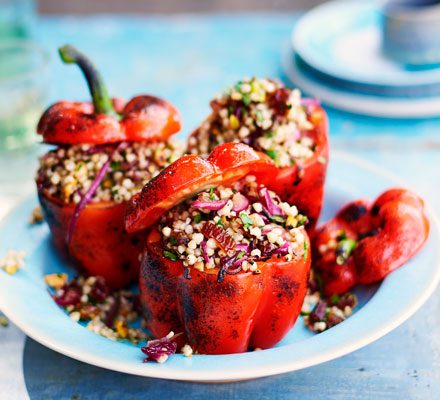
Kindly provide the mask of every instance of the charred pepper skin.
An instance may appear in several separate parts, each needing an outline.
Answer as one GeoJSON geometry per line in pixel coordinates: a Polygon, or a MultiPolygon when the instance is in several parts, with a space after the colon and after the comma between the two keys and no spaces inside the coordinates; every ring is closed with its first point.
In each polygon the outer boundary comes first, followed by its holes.
{"type": "MultiPolygon", "coordinates": [[[[127,103],[120,99],[111,99],[99,73],[87,57],[71,46],[67,45],[59,49],[60,55],[64,62],[78,65],[86,78],[92,97],[93,102],[82,102],[62,101],[51,106],[41,117],[37,130],[43,137],[43,142],[64,146],[81,143],[95,145],[118,142],[165,140],[180,129],[180,117],[176,108],[164,100],[148,95],[135,97],[127,103]]],[[[66,204],[47,194],[41,183],[37,180],[38,196],[55,245],[58,251],[73,261],[74,266],[88,274],[105,278],[108,284],[114,288],[120,288],[137,279],[139,268],[139,258],[142,251],[141,234],[127,234],[124,229],[125,203],[118,204],[114,202],[96,202],[88,204],[82,209],[72,232],[70,224],[77,205],[73,203],[66,204]]]]}
{"type": "Polygon", "coordinates": [[[321,276],[324,286],[325,295],[341,294],[347,291],[357,284],[368,284],[380,281],[390,273],[404,264],[418,252],[428,238],[429,232],[429,222],[424,212],[424,205],[423,200],[413,193],[405,189],[395,188],[386,191],[376,199],[374,203],[364,200],[357,200],[343,207],[336,216],[317,231],[313,239],[313,246],[314,268],[321,276]],[[341,232],[345,232],[345,237],[356,242],[356,246],[346,261],[341,265],[336,262],[337,256],[337,248],[330,248],[322,253],[319,250],[320,246],[326,246],[330,240],[337,240],[341,232]]]}
{"type": "Polygon", "coordinates": [[[323,199],[325,179],[329,157],[328,123],[326,114],[323,108],[317,105],[311,105],[307,107],[308,118],[314,127],[307,135],[313,139],[316,145],[313,156],[305,161],[299,161],[290,167],[278,168],[277,173],[273,176],[262,176],[261,182],[271,190],[277,193],[284,201],[297,206],[300,212],[308,217],[309,222],[306,229],[311,232],[315,227],[321,211],[323,199]]]}
{"type": "MultiPolygon", "coordinates": [[[[299,316],[304,297],[306,293],[311,260],[310,255],[306,257],[299,256],[290,261],[285,261],[276,257],[257,263],[260,274],[245,272],[234,275],[226,275],[223,282],[219,284],[216,270],[201,272],[191,268],[190,279],[185,278],[183,274],[183,263],[179,261],[172,261],[164,257],[160,234],[154,226],[147,239],[147,250],[143,258],[139,283],[141,296],[147,327],[155,337],[162,337],[170,331],[185,333],[184,341],[201,354],[227,354],[244,352],[250,348],[270,348],[280,341],[292,327],[299,316]]],[[[304,230],[305,241],[309,244],[307,235],[304,230]]]]}

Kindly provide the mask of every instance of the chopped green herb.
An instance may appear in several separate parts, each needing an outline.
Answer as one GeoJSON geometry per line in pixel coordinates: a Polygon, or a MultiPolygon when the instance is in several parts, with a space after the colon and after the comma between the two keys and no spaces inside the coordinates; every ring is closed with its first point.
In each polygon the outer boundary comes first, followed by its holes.
{"type": "Polygon", "coordinates": [[[242,95],[242,100],[244,104],[245,105],[247,106],[248,105],[252,102],[251,101],[249,94],[245,93],[243,94],[242,95]]]}
{"type": "Polygon", "coordinates": [[[341,299],[342,298],[338,295],[336,294],[333,294],[330,298],[331,305],[332,303],[333,305],[338,303],[341,299]]]}
{"type": "Polygon", "coordinates": [[[241,87],[243,83],[241,80],[239,81],[234,85],[234,89],[239,92],[241,92],[241,87]]]}
{"type": "Polygon", "coordinates": [[[85,165],[85,163],[83,162],[79,162],[77,166],[76,167],[75,171],[77,172],[81,170],[85,165]]]}
{"type": "Polygon", "coordinates": [[[271,159],[276,160],[277,156],[277,152],[274,150],[266,150],[266,153],[271,159]]]}
{"type": "Polygon", "coordinates": [[[307,241],[304,241],[303,249],[304,247],[303,259],[306,260],[308,256],[308,245],[307,241]]]}
{"type": "Polygon", "coordinates": [[[276,215],[272,216],[269,216],[269,219],[273,222],[275,222],[283,224],[285,223],[286,219],[280,216],[275,216],[276,215]]]}
{"type": "Polygon", "coordinates": [[[274,134],[273,132],[269,132],[265,134],[264,137],[269,139],[272,138],[273,138],[274,134]]]}
{"type": "Polygon", "coordinates": [[[113,172],[114,171],[118,171],[120,168],[121,162],[117,161],[111,161],[110,166],[113,172]]]}
{"type": "Polygon", "coordinates": [[[344,265],[348,260],[351,254],[355,248],[356,246],[356,241],[351,239],[345,239],[341,241],[337,244],[336,251],[336,263],[339,265],[344,265]]]}
{"type": "Polygon", "coordinates": [[[178,260],[178,256],[175,252],[168,250],[164,250],[163,252],[163,256],[173,261],[177,261],[178,260]]]}
{"type": "Polygon", "coordinates": [[[174,245],[178,245],[176,244],[178,243],[176,238],[172,236],[170,238],[170,244],[174,246],[174,245]]]}
{"type": "Polygon", "coordinates": [[[222,220],[223,219],[219,219],[216,224],[218,226],[220,226],[224,228],[224,224],[222,220]]]}
{"type": "Polygon", "coordinates": [[[251,217],[247,214],[243,212],[242,211],[239,215],[239,216],[243,223],[244,228],[246,229],[250,228],[253,224],[253,221],[251,217]]]}
{"type": "Polygon", "coordinates": [[[298,223],[297,226],[299,227],[305,225],[308,221],[308,220],[307,216],[303,215],[299,215],[297,221],[298,219],[298,223]]]}
{"type": "Polygon", "coordinates": [[[200,223],[202,220],[202,216],[201,214],[197,214],[193,216],[193,221],[196,223],[200,223]]]}
{"type": "Polygon", "coordinates": [[[237,256],[236,259],[240,259],[244,256],[246,252],[244,251],[240,251],[237,256]]]}
{"type": "Polygon", "coordinates": [[[210,200],[215,200],[216,196],[215,197],[215,192],[214,188],[210,188],[209,196],[210,200]]]}

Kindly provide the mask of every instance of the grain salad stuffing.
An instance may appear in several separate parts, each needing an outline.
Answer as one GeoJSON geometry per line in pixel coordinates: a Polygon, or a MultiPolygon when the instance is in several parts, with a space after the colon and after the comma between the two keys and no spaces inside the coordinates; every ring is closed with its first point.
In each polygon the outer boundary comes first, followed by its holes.
{"type": "Polygon", "coordinates": [[[84,322],[88,330],[114,341],[119,340],[127,340],[133,343],[138,343],[149,338],[143,329],[133,327],[135,323],[140,322],[140,309],[138,295],[128,290],[111,291],[102,277],[80,277],[67,281],[65,274],[50,274],[45,277],[46,284],[54,289],[53,294],[54,301],[66,311],[74,322],[84,322]]]}
{"type": "Polygon", "coordinates": [[[205,190],[193,198],[189,199],[175,207],[163,216],[159,225],[163,242],[163,256],[173,261],[182,260],[188,276],[191,268],[201,271],[218,269],[218,277],[220,282],[224,279],[224,275],[250,271],[256,274],[260,273],[257,261],[266,260],[274,256],[290,261],[295,257],[307,257],[307,244],[301,227],[307,222],[307,218],[299,213],[296,207],[280,201],[276,194],[256,182],[252,175],[228,188],[222,186],[205,190]]]}
{"type": "Polygon", "coordinates": [[[129,143],[124,142],[119,144],[92,145],[86,144],[80,144],[67,147],[60,147],[45,154],[40,160],[40,165],[37,175],[37,184],[42,189],[44,194],[60,199],[64,203],[73,203],[78,204],[96,179],[101,173],[99,185],[93,195],[91,202],[111,201],[120,203],[128,200],[141,189],[149,180],[182,155],[183,149],[180,144],[172,142],[156,142],[152,143],[140,142],[129,143]],[[102,168],[108,166],[102,174],[102,168]]]}
{"type": "Polygon", "coordinates": [[[16,274],[19,270],[25,266],[25,257],[26,253],[23,251],[18,251],[13,249],[9,249],[4,257],[0,259],[0,268],[4,270],[7,274],[12,275],[16,274]]]}
{"type": "Polygon", "coordinates": [[[281,83],[274,80],[254,78],[250,79],[246,78],[238,82],[232,87],[226,90],[224,94],[214,99],[211,103],[212,112],[208,117],[189,139],[189,149],[191,153],[207,156],[215,146],[227,142],[243,142],[260,151],[264,152],[272,158],[279,167],[285,167],[292,166],[296,161],[311,158],[314,152],[315,144],[312,138],[306,133],[314,127],[308,119],[307,108],[299,90],[290,90],[281,83]]]}
{"type": "Polygon", "coordinates": [[[318,333],[322,332],[342,322],[352,315],[354,309],[358,303],[356,295],[349,292],[339,295],[335,294],[329,297],[324,297],[319,287],[319,280],[318,276],[312,272],[309,283],[309,287],[301,311],[305,325],[313,332],[318,333]]]}

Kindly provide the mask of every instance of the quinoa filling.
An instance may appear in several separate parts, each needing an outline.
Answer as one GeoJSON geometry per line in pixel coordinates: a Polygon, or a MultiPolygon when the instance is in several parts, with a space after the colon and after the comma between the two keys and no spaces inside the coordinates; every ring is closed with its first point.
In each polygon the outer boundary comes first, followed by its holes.
{"type": "Polygon", "coordinates": [[[279,167],[286,167],[294,165],[298,161],[302,161],[312,157],[316,145],[308,133],[313,127],[312,123],[309,121],[307,107],[298,89],[290,90],[279,82],[267,79],[245,78],[237,83],[211,102],[212,113],[193,134],[189,140],[189,149],[191,153],[207,156],[215,146],[227,142],[243,142],[260,151],[264,152],[272,158],[279,167]]]}
{"type": "Polygon", "coordinates": [[[65,204],[72,203],[78,204],[96,179],[101,179],[99,185],[91,198],[91,202],[112,201],[118,203],[127,201],[164,168],[180,157],[183,153],[182,147],[175,143],[169,142],[156,142],[152,143],[142,142],[125,142],[118,144],[110,144],[93,146],[88,144],[73,145],[68,147],[60,147],[49,152],[40,158],[40,165],[37,175],[37,183],[44,193],[60,200],[65,204]],[[107,162],[110,162],[102,177],[100,175],[107,162]]]}
{"type": "Polygon", "coordinates": [[[173,261],[182,260],[187,275],[192,267],[200,271],[218,269],[219,282],[223,280],[225,274],[235,274],[241,271],[259,273],[257,262],[277,256],[288,261],[298,257],[307,257],[307,244],[301,227],[307,222],[307,218],[299,213],[296,207],[280,201],[277,195],[255,181],[255,177],[250,176],[230,187],[220,187],[208,189],[178,205],[164,215],[159,224],[159,229],[162,234],[163,256],[173,261]]]}

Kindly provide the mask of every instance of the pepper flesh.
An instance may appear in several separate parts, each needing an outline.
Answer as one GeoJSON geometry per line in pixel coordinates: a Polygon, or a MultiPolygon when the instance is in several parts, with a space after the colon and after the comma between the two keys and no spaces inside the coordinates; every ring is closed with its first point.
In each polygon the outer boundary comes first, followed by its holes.
{"type": "Polygon", "coordinates": [[[300,212],[308,217],[309,222],[306,229],[311,232],[315,227],[321,211],[323,199],[325,178],[329,156],[328,129],[328,125],[326,113],[322,107],[318,105],[312,104],[307,107],[308,119],[313,125],[313,129],[307,132],[307,136],[313,139],[315,146],[313,156],[303,161],[297,161],[293,166],[289,167],[278,168],[275,175],[267,175],[257,176],[268,189],[277,193],[283,201],[296,205],[300,212]]]}
{"type": "Polygon", "coordinates": [[[105,203],[99,203],[89,204],[81,213],[68,246],[65,239],[75,207],[74,204],[64,204],[56,199],[48,196],[39,190],[39,199],[45,219],[49,226],[54,244],[60,254],[73,260],[76,268],[86,271],[89,276],[102,276],[113,289],[123,287],[137,279],[139,268],[139,258],[143,249],[142,234],[127,234],[123,229],[125,204],[105,203]]]}
{"type": "Polygon", "coordinates": [[[357,283],[366,284],[372,283],[382,280],[390,273],[404,264],[418,252],[425,242],[429,233],[429,222],[424,213],[424,203],[418,196],[408,190],[396,188],[388,190],[378,197],[374,203],[364,200],[358,200],[348,204],[339,211],[336,216],[317,231],[313,239],[314,259],[314,268],[321,276],[324,286],[325,295],[341,294],[349,290],[357,283]],[[339,265],[337,261],[337,246],[332,246],[321,253],[320,246],[326,246],[332,240],[337,241],[342,232],[346,238],[354,240],[357,244],[344,264],[339,265]]]}
{"type": "MultiPolygon", "coordinates": [[[[161,337],[172,331],[185,333],[184,341],[201,354],[227,354],[243,352],[250,348],[270,348],[280,341],[292,327],[299,315],[306,291],[311,259],[310,255],[295,257],[291,262],[275,256],[268,260],[257,262],[260,275],[249,272],[241,272],[235,275],[226,275],[222,284],[217,281],[218,269],[201,272],[191,268],[191,279],[186,279],[183,274],[183,261],[171,261],[162,255],[163,250],[160,234],[154,226],[147,239],[147,250],[143,258],[139,283],[142,303],[148,328],[155,337],[161,337]]],[[[309,245],[308,237],[304,230],[305,241],[309,245]]]]}

